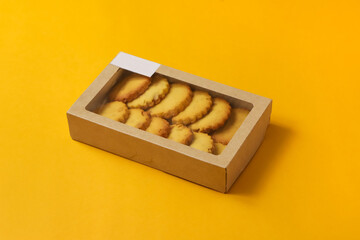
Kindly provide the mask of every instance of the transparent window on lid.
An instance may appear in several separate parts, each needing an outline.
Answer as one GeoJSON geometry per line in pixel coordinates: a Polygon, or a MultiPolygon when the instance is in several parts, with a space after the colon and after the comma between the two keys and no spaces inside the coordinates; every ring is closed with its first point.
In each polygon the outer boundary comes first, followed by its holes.
{"type": "Polygon", "coordinates": [[[222,95],[214,91],[210,91],[185,82],[155,73],[151,78],[125,70],[119,69],[93,100],[89,104],[86,109],[118,122],[168,139],[211,154],[219,155],[224,149],[243,122],[253,107],[250,103],[222,95]]]}

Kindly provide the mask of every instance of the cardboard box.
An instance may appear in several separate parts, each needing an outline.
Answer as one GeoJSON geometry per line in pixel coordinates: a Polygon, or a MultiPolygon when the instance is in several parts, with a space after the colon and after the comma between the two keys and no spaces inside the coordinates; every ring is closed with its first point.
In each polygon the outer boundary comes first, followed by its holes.
{"type": "Polygon", "coordinates": [[[159,64],[135,57],[121,52],[102,72],[67,112],[68,121],[71,137],[75,140],[94,146],[129,159],[163,171],[221,192],[227,192],[249,162],[262,142],[270,119],[272,103],[271,99],[263,97],[237,89],[159,64]],[[220,97],[225,99],[234,107],[241,107],[250,110],[249,114],[227,146],[220,155],[210,154],[170,140],[109,119],[93,112],[105,101],[108,92],[122,75],[127,74],[130,70],[150,77],[154,72],[166,76],[169,82],[182,82],[190,85],[193,90],[204,90],[214,97],[220,97]]]}

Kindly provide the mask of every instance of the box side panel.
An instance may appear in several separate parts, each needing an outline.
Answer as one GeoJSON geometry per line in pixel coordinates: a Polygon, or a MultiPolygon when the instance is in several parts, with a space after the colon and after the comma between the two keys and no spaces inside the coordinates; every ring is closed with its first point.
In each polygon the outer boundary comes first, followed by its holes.
{"type": "Polygon", "coordinates": [[[226,179],[227,177],[226,191],[228,191],[250,161],[262,142],[268,125],[270,121],[270,117],[272,105],[271,101],[253,128],[237,152],[232,160],[227,167],[227,174],[226,179]]]}
{"type": "Polygon", "coordinates": [[[225,168],[220,167],[197,159],[161,146],[157,145],[145,140],[125,134],[87,120],[69,113],[67,115],[69,124],[70,134],[73,139],[99,148],[121,156],[177,176],[224,193],[226,189],[225,183],[226,181],[225,168]]]}

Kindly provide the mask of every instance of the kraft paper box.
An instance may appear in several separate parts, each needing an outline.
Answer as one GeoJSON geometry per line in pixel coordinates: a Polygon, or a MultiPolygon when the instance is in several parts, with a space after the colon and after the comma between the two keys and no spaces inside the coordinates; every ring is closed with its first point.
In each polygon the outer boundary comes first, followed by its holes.
{"type": "Polygon", "coordinates": [[[115,59],[108,65],[72,106],[67,113],[70,134],[73,139],[96,147],[129,159],[163,171],[221,192],[227,192],[249,162],[262,142],[270,119],[272,103],[271,99],[260,96],[237,89],[184,72],[120,52],[115,59]],[[220,155],[216,155],[204,152],[176,142],[101,116],[95,112],[104,102],[109,91],[123,75],[129,74],[129,70],[149,77],[155,73],[165,76],[170,83],[177,82],[187,83],[194,90],[201,90],[206,91],[213,97],[220,97],[228,101],[232,107],[240,107],[250,110],[248,115],[231,140],[220,155]]]}

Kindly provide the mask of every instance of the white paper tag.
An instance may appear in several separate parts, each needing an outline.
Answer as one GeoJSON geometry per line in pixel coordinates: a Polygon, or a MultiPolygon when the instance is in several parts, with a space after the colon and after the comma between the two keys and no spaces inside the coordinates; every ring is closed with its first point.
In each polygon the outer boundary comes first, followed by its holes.
{"type": "Polygon", "coordinates": [[[121,52],[112,60],[111,64],[112,64],[121,68],[143,75],[150,77],[155,73],[158,68],[159,68],[160,64],[147,60],[138,57],[122,52],[121,52]]]}

